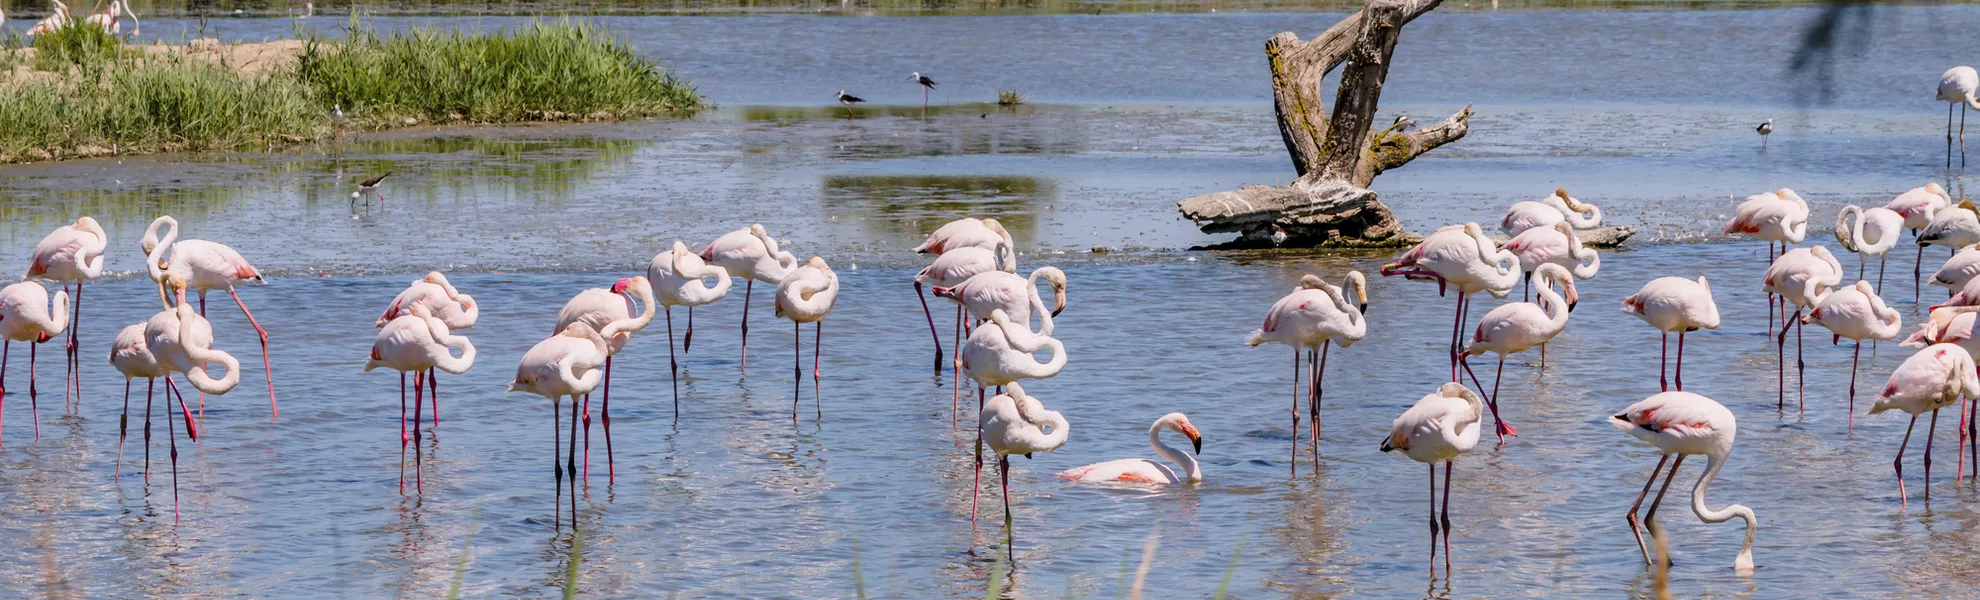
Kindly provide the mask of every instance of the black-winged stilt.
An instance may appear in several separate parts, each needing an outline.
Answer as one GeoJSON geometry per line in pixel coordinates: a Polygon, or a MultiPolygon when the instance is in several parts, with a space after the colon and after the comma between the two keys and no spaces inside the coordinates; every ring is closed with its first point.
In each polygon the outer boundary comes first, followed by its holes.
{"type": "Polygon", "coordinates": [[[910,80],[919,84],[922,88],[922,108],[925,114],[927,104],[927,97],[928,91],[935,88],[938,84],[931,79],[917,72],[911,74],[910,80]]]}
{"type": "Polygon", "coordinates": [[[848,110],[847,114],[849,119],[852,118],[852,108],[854,104],[864,102],[864,99],[856,96],[849,95],[843,89],[838,91],[837,96],[837,100],[843,104],[848,110]]]}
{"type": "Polygon", "coordinates": [[[1768,137],[1774,130],[1774,119],[1770,118],[1756,127],[1756,131],[1763,139],[1763,148],[1765,147],[1768,137]]]}

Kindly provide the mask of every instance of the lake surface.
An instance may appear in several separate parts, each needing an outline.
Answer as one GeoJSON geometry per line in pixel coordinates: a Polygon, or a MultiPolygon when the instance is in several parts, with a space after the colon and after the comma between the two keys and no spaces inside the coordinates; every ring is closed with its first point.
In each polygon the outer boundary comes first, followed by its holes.
{"type": "MultiPolygon", "coordinates": [[[[1591,597],[1672,595],[1682,597],[1953,596],[1973,585],[1980,487],[1953,481],[1952,433],[1940,434],[1930,503],[1924,502],[1919,439],[1907,455],[1911,502],[1900,505],[1889,464],[1907,419],[1845,415],[1850,349],[1807,334],[1807,411],[1778,410],[1760,276],[1764,245],[1716,239],[1737,197],[1790,185],[1811,200],[1819,227],[1844,203],[1877,203],[1930,180],[1965,195],[1968,173],[1944,168],[1943,106],[1929,99],[1980,7],[1877,7],[1868,44],[1837,56],[1829,87],[1786,70],[1814,8],[1759,11],[1433,13],[1407,27],[1381,112],[1433,120],[1475,102],[1472,135],[1376,180],[1376,188],[1412,231],[1470,219],[1494,223],[1506,204],[1563,187],[1641,232],[1630,249],[1609,254],[1541,371],[1533,354],[1508,361],[1501,411],[1522,435],[1460,458],[1452,500],[1456,573],[1429,575],[1422,465],[1376,449],[1395,416],[1442,381],[1452,299],[1426,284],[1373,277],[1369,339],[1330,355],[1320,452],[1290,476],[1287,350],[1240,341],[1302,273],[1373,272],[1394,253],[1188,252],[1230,237],[1201,234],[1174,210],[1182,197],[1292,178],[1272,120],[1260,43],[1281,29],[1312,35],[1337,14],[924,17],[610,17],[598,21],[694,81],[719,107],[692,119],[589,125],[398,131],[294,153],[159,156],[0,167],[0,265],[16,268],[43,233],[84,213],[111,231],[111,270],[140,270],[135,240],[156,214],[179,216],[185,235],[234,245],[272,279],[241,294],[269,331],[283,415],[271,423],[252,330],[224,296],[212,297],[218,346],[247,362],[241,388],[208,401],[201,441],[180,446],[181,521],[174,525],[161,422],[147,487],[135,427],[115,477],[122,381],[102,359],[116,330],[155,311],[148,283],[125,274],[89,287],[83,315],[83,396],[77,415],[63,415],[59,344],[39,347],[42,440],[28,427],[24,358],[11,359],[0,443],[0,590],[16,596],[323,597],[556,596],[568,584],[593,596],[983,597],[1002,547],[997,487],[985,486],[983,521],[970,527],[971,409],[953,426],[948,378],[929,374],[929,343],[909,279],[924,261],[907,249],[956,216],[995,216],[1013,227],[1027,269],[1050,264],[1067,270],[1072,304],[1057,323],[1072,360],[1062,375],[1026,388],[1071,421],[1071,443],[1012,465],[1017,559],[1004,588],[1014,598],[1111,597],[1124,593],[1151,535],[1158,544],[1145,586],[1150,597],[1210,597],[1228,574],[1232,597],[1591,597]],[[565,298],[634,273],[676,238],[695,244],[758,221],[795,252],[831,260],[845,288],[825,328],[820,389],[805,385],[792,423],[791,330],[756,293],[747,374],[738,362],[741,291],[697,314],[694,349],[682,359],[680,418],[675,419],[661,322],[616,358],[613,448],[626,478],[607,484],[599,439],[575,534],[555,528],[549,402],[502,391],[520,354],[547,333],[565,298]],[[1682,495],[1704,465],[1691,460],[1661,514],[1678,564],[1662,584],[1646,573],[1622,519],[1657,455],[1603,420],[1657,390],[1653,330],[1617,311],[1617,300],[1658,275],[1709,276],[1726,324],[1688,337],[1686,387],[1724,402],[1740,420],[1739,442],[1708,503],[1750,505],[1761,520],[1751,578],[1730,569],[1741,526],[1699,524],[1682,495]],[[475,370],[442,379],[441,423],[424,444],[425,494],[398,494],[391,372],[361,372],[384,302],[427,269],[442,269],[483,305],[475,370]],[[1052,474],[1096,461],[1149,455],[1146,426],[1168,411],[1185,411],[1204,434],[1205,483],[1170,489],[1070,485],[1052,474]],[[387,202],[352,206],[350,181],[388,170],[387,202]],[[997,86],[1024,89],[1034,102],[1011,111],[981,104],[997,86]],[[925,118],[909,70],[943,81],[925,118]],[[848,117],[830,98],[841,87],[875,101],[848,117]],[[1770,116],[1780,128],[1763,147],[1750,128],[1770,116]]],[[[1859,412],[1908,350],[1889,343],[1863,349],[1859,412]]],[[[287,35],[288,19],[225,19],[212,34],[243,40],[287,35]]],[[[1907,246],[1890,262],[1886,295],[1916,323],[1907,246]]],[[[449,23],[512,26],[518,19],[378,18],[380,29],[449,23]]],[[[148,18],[145,33],[178,40],[197,23],[148,18]]]]}

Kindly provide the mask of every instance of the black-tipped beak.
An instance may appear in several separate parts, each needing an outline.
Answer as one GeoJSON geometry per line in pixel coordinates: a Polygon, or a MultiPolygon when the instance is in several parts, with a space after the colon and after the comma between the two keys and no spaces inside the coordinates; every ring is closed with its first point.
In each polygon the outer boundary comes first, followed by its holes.
{"type": "Polygon", "coordinates": [[[1365,302],[1358,305],[1358,310],[1363,316],[1367,315],[1369,309],[1369,305],[1365,302]]]}
{"type": "Polygon", "coordinates": [[[1192,438],[1193,454],[1200,455],[1201,448],[1202,444],[1200,436],[1195,438],[1192,438]]]}
{"type": "Polygon", "coordinates": [[[1569,313],[1573,312],[1575,308],[1578,304],[1578,301],[1574,302],[1569,302],[1567,309],[1569,313]]]}
{"type": "Polygon", "coordinates": [[[1051,317],[1057,318],[1063,310],[1063,308],[1059,308],[1051,312],[1051,317]]]}
{"type": "Polygon", "coordinates": [[[1024,457],[1028,459],[1032,459],[1032,453],[1025,453],[1024,457]]]}

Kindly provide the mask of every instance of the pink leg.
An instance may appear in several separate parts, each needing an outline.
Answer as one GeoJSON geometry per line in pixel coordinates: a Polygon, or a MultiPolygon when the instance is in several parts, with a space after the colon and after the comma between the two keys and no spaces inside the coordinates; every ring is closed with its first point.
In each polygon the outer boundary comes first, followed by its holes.
{"type": "Polygon", "coordinates": [[[69,322],[66,329],[65,357],[67,370],[65,377],[65,408],[71,406],[79,407],[80,393],[78,324],[79,324],[82,283],[77,282],[69,322]]]}
{"type": "MultiPolygon", "coordinates": [[[[589,454],[589,431],[591,424],[591,418],[589,408],[589,394],[585,394],[583,401],[583,407],[582,418],[584,429],[583,467],[582,476],[588,485],[589,454]]],[[[574,414],[574,420],[580,417],[574,414]]]]}
{"type": "Polygon", "coordinates": [[[792,417],[794,424],[797,420],[797,411],[801,390],[802,373],[801,360],[801,323],[793,321],[794,329],[794,375],[793,408],[792,417]]]}
{"type": "Polygon", "coordinates": [[[1668,363],[1667,357],[1668,353],[1668,332],[1664,332],[1659,335],[1662,339],[1660,353],[1660,391],[1669,391],[1668,381],[1665,377],[1668,363]]]}
{"type": "Polygon", "coordinates": [[[606,362],[601,405],[601,422],[607,451],[608,463],[608,485],[615,482],[615,466],[610,431],[609,403],[610,381],[612,370],[612,357],[608,355],[606,362]]]}
{"type": "MultiPolygon", "coordinates": [[[[271,404],[271,421],[280,416],[273,388],[272,364],[268,352],[268,337],[265,331],[239,297],[236,291],[230,288],[228,292],[236,302],[257,332],[264,356],[264,365],[271,404]]],[[[203,295],[201,300],[203,309],[203,295]]]]}
{"type": "Polygon", "coordinates": [[[819,356],[822,346],[822,320],[815,322],[814,339],[814,379],[815,409],[817,412],[817,417],[822,419],[822,400],[818,395],[818,381],[820,380],[819,361],[819,356]]]}
{"type": "Polygon", "coordinates": [[[1294,380],[1292,402],[1290,411],[1293,422],[1291,429],[1291,447],[1289,463],[1292,470],[1292,474],[1296,476],[1297,470],[1297,432],[1299,428],[1300,413],[1299,408],[1301,398],[1299,381],[1302,370],[1302,360],[1301,351],[1298,347],[1294,347],[1293,361],[1294,371],[1294,380]]]}
{"type": "Polygon", "coordinates": [[[432,368],[426,369],[429,401],[433,411],[432,424],[436,429],[439,425],[437,395],[437,376],[432,368]]]}
{"type": "Polygon", "coordinates": [[[1437,500],[1436,485],[1437,481],[1435,463],[1429,463],[1430,497],[1430,506],[1429,525],[1431,534],[1430,555],[1432,573],[1434,577],[1438,547],[1438,539],[1440,531],[1436,508],[1437,500]]]}
{"type": "Polygon", "coordinates": [[[682,353],[688,353],[691,351],[692,331],[692,305],[687,308],[688,318],[687,326],[685,331],[683,340],[682,353]]]}
{"type": "Polygon", "coordinates": [[[1499,393],[1499,385],[1503,373],[1504,355],[1502,354],[1499,360],[1495,376],[1495,382],[1490,399],[1490,408],[1494,418],[1497,432],[1500,438],[1500,442],[1504,444],[1504,438],[1509,435],[1516,436],[1518,431],[1507,423],[1499,416],[1497,397],[1499,393]]]}
{"type": "Polygon", "coordinates": [[[1008,471],[1009,459],[1008,455],[999,455],[999,472],[1002,485],[1002,490],[1004,505],[1005,528],[1007,549],[1006,556],[1014,558],[1014,544],[1013,517],[1010,507],[1010,501],[1008,471]]]}
{"type": "Polygon", "coordinates": [[[553,468],[555,475],[556,498],[553,504],[555,529],[561,532],[561,510],[563,503],[562,496],[564,489],[564,478],[565,472],[560,460],[563,447],[561,418],[557,401],[553,399],[552,407],[553,421],[553,468]]]}
{"type": "MultiPolygon", "coordinates": [[[[172,480],[172,486],[174,502],[174,519],[175,523],[180,520],[179,495],[177,483],[177,470],[176,466],[178,455],[176,448],[176,440],[173,429],[172,420],[172,412],[169,407],[166,411],[167,423],[167,434],[172,480]]],[[[168,375],[168,391],[173,387],[168,375]]]]}
{"type": "MultiPolygon", "coordinates": [[[[975,446],[975,473],[972,486],[972,526],[974,527],[978,513],[978,494],[980,490],[980,486],[982,463],[982,432],[979,426],[975,446]]],[[[981,412],[983,401],[983,390],[979,386],[979,415],[981,412]]]]}
{"type": "Polygon", "coordinates": [[[406,377],[405,372],[401,371],[401,404],[402,408],[401,427],[401,459],[399,481],[399,492],[403,495],[404,464],[410,439],[410,433],[407,428],[408,410],[406,390],[406,377]]]}
{"type": "Polygon", "coordinates": [[[144,483],[148,487],[149,479],[149,453],[152,436],[152,423],[151,419],[153,402],[153,394],[156,378],[148,378],[146,409],[143,429],[144,449],[144,483]]]}
{"type": "Polygon", "coordinates": [[[1929,420],[1926,446],[1923,458],[1924,470],[1924,490],[1923,497],[1929,504],[1930,490],[1930,480],[1932,461],[1932,451],[1936,428],[1936,420],[1939,409],[1934,409],[1929,420]]]}
{"type": "Polygon", "coordinates": [[[678,391],[678,364],[675,356],[673,340],[674,340],[671,318],[670,306],[663,306],[663,313],[666,320],[669,336],[670,381],[672,385],[674,396],[674,415],[677,420],[679,416],[678,391]]]}
{"type": "Polygon", "coordinates": [[[1453,328],[1452,341],[1449,349],[1451,362],[1451,381],[1458,381],[1458,366],[1460,349],[1461,331],[1464,320],[1464,309],[1466,294],[1460,290],[1457,296],[1457,313],[1453,328]]]}
{"type": "Polygon", "coordinates": [[[960,346],[963,340],[962,330],[963,324],[963,307],[958,303],[956,310],[955,333],[953,337],[955,345],[954,358],[952,364],[952,393],[954,405],[952,412],[952,428],[958,423],[960,388],[960,373],[961,363],[960,346]]]}
{"type": "Polygon", "coordinates": [[[1626,520],[1630,525],[1646,564],[1653,562],[1642,537],[1642,523],[1637,513],[1652,486],[1656,483],[1657,477],[1672,456],[1668,454],[1664,454],[1643,487],[1638,498],[1626,514],[1626,520]]]}
{"type": "Polygon", "coordinates": [[[1314,373],[1314,382],[1312,386],[1312,393],[1314,400],[1310,407],[1311,436],[1310,441],[1310,451],[1315,454],[1317,461],[1317,446],[1320,429],[1320,409],[1324,396],[1324,375],[1327,359],[1331,346],[1331,339],[1324,341],[1318,365],[1314,373]]]}
{"type": "Polygon", "coordinates": [[[1798,307],[1794,314],[1797,343],[1797,380],[1798,406],[1800,410],[1805,411],[1805,366],[1803,350],[1803,333],[1806,325],[1799,322],[1800,311],[1798,307]]]}
{"type": "Polygon", "coordinates": [[[1675,370],[1675,380],[1676,390],[1683,391],[1682,380],[1682,359],[1684,347],[1685,334],[1686,330],[1679,330],[1679,342],[1675,370]]]}
{"type": "Polygon", "coordinates": [[[578,478],[578,472],[574,463],[577,453],[576,449],[577,435],[576,429],[579,419],[579,405],[574,397],[572,410],[571,429],[568,442],[570,446],[567,452],[567,468],[570,473],[569,483],[570,489],[570,506],[573,519],[573,525],[575,530],[578,513],[576,505],[578,478]]]}
{"type": "Polygon", "coordinates": [[[36,356],[38,344],[29,341],[30,353],[30,383],[29,390],[31,406],[31,417],[34,423],[35,440],[37,443],[40,437],[39,432],[38,406],[36,384],[36,356]]]}
{"type": "Polygon", "coordinates": [[[423,448],[422,433],[419,425],[422,402],[424,374],[414,371],[414,388],[412,424],[412,446],[415,468],[416,495],[423,495],[423,448]]]}
{"type": "MultiPolygon", "coordinates": [[[[1451,522],[1449,518],[1449,508],[1453,462],[1446,460],[1443,496],[1443,504],[1441,512],[1441,523],[1443,530],[1443,538],[1446,573],[1447,579],[1451,570],[1451,555],[1450,542],[1452,530],[1451,522]]],[[[1434,472],[1434,463],[1431,468],[1434,472]]]]}
{"type": "MultiPolygon", "coordinates": [[[[1852,357],[1852,366],[1851,377],[1849,387],[1849,404],[1848,431],[1853,432],[1853,427],[1854,403],[1856,376],[1860,359],[1860,349],[1861,343],[1858,339],[1854,346],[1852,357]]],[[[1962,421],[1964,414],[1962,413],[1962,421]]]]}

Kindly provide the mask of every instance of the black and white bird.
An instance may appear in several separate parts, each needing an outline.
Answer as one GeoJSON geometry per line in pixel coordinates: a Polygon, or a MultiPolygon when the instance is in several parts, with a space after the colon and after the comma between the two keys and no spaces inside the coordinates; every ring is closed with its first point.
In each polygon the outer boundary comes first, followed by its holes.
{"type": "Polygon", "coordinates": [[[333,120],[340,122],[345,119],[345,114],[341,109],[340,104],[333,104],[333,109],[330,114],[333,120]]]}
{"type": "Polygon", "coordinates": [[[392,173],[389,171],[376,177],[358,182],[358,190],[352,193],[353,203],[363,198],[366,193],[371,193],[376,195],[382,203],[386,200],[382,193],[378,189],[382,184],[392,173]]]}
{"type": "Polygon", "coordinates": [[[1397,115],[1392,125],[1392,129],[1415,129],[1417,126],[1416,122],[1405,113],[1402,113],[1397,115]]]}
{"type": "Polygon", "coordinates": [[[911,74],[910,80],[919,84],[922,88],[922,107],[925,111],[927,104],[927,95],[929,90],[936,88],[938,84],[931,79],[917,72],[911,74]]]}
{"type": "Polygon", "coordinates": [[[857,103],[866,102],[863,98],[847,94],[843,89],[838,91],[837,96],[837,100],[843,104],[848,109],[848,118],[851,118],[853,105],[857,103]]]}
{"type": "Polygon", "coordinates": [[[1767,137],[1774,131],[1774,119],[1770,118],[1755,128],[1758,134],[1762,136],[1763,140],[1763,148],[1766,144],[1767,137]]]}

